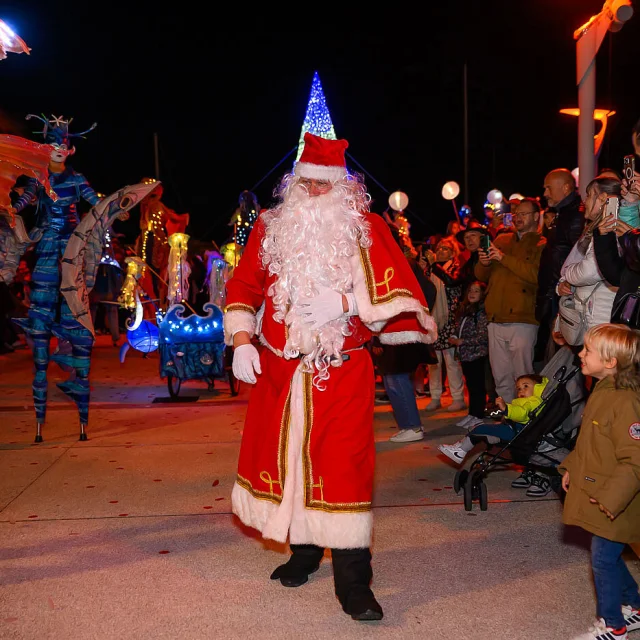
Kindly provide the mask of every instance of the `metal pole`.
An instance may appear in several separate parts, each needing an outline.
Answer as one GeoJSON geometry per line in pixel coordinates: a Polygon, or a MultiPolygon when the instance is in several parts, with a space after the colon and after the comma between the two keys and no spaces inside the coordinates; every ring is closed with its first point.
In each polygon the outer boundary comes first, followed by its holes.
{"type": "Polygon", "coordinates": [[[469,200],[468,184],[469,172],[468,145],[468,103],[467,80],[467,65],[465,61],[463,69],[463,100],[464,104],[463,113],[463,135],[464,139],[463,143],[464,149],[464,199],[467,204],[469,200]]]}
{"type": "Polygon", "coordinates": [[[587,70],[578,86],[578,103],[579,107],[578,138],[579,189],[583,199],[586,199],[586,187],[596,175],[596,163],[594,142],[595,130],[594,114],[596,97],[596,62],[594,56],[587,70]]]}
{"type": "Polygon", "coordinates": [[[452,203],[453,207],[457,222],[460,223],[462,223],[461,222],[455,199],[452,199],[452,203]]]}
{"type": "Polygon", "coordinates": [[[158,143],[158,135],[155,131],[153,135],[154,137],[154,158],[155,176],[156,180],[160,180],[159,156],[158,143]]]}

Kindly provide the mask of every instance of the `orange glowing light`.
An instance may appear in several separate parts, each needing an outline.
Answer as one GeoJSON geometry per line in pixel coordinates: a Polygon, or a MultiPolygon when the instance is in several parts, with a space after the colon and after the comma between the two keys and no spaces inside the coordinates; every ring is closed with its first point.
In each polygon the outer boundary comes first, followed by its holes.
{"type": "MultiPolygon", "coordinates": [[[[594,119],[598,121],[606,121],[607,118],[615,114],[617,112],[614,110],[600,109],[594,109],[594,119]]],[[[580,108],[568,108],[566,109],[561,109],[560,113],[564,114],[578,117],[580,114],[580,108]]]]}
{"type": "MultiPolygon", "coordinates": [[[[593,116],[594,120],[599,121],[601,124],[600,131],[594,135],[594,152],[596,156],[600,153],[607,127],[609,117],[613,116],[616,112],[615,110],[599,109],[594,109],[593,116]]],[[[568,108],[566,109],[561,109],[559,113],[578,117],[580,114],[580,108],[568,108]]]]}

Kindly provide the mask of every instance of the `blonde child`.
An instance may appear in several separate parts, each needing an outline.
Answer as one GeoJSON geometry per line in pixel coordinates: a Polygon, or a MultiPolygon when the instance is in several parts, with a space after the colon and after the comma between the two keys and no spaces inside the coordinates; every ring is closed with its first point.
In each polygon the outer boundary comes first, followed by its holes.
{"type": "Polygon", "coordinates": [[[563,520],[565,524],[578,526],[593,534],[591,545],[591,561],[597,600],[597,619],[594,627],[573,640],[626,640],[628,631],[640,628],[640,592],[621,555],[626,544],[640,542],[640,333],[622,325],[602,324],[590,329],[585,335],[584,346],[580,354],[582,374],[591,376],[598,381],[591,393],[584,412],[580,431],[575,448],[559,466],[563,488],[567,493],[564,507],[563,520]]]}

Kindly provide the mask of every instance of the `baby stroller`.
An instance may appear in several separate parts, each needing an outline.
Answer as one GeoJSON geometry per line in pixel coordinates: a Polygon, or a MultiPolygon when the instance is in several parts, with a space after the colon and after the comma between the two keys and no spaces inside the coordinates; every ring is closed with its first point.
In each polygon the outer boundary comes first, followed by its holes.
{"type": "MultiPolygon", "coordinates": [[[[573,448],[578,435],[580,414],[584,401],[581,385],[574,385],[570,392],[568,385],[580,371],[580,366],[571,365],[569,361],[561,365],[552,376],[546,370],[556,362],[566,358],[566,353],[558,353],[541,373],[550,379],[542,395],[542,402],[522,429],[510,440],[488,445],[487,449],[474,459],[469,468],[459,470],[454,477],[454,490],[458,493],[463,490],[465,511],[471,511],[474,500],[479,502],[481,511],[487,510],[488,504],[487,489],[484,479],[490,471],[516,464],[549,474],[553,488],[559,491],[561,478],[557,472],[557,466],[573,448]]],[[[486,442],[485,436],[475,436],[471,433],[471,440],[475,443],[486,442]]],[[[569,356],[573,362],[573,353],[569,356]]]]}

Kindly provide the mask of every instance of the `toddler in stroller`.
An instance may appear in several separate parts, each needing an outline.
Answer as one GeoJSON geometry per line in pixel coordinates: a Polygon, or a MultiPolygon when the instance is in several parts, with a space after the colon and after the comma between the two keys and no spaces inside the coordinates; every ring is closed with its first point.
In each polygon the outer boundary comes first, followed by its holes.
{"type": "Polygon", "coordinates": [[[516,399],[511,403],[507,403],[499,396],[495,402],[497,409],[490,414],[493,419],[506,418],[505,422],[491,423],[482,423],[470,429],[469,434],[455,443],[438,445],[438,449],[451,460],[458,464],[462,464],[467,454],[475,447],[481,436],[489,444],[497,444],[501,441],[511,441],[515,435],[520,432],[543,401],[542,394],[548,382],[548,378],[534,374],[526,374],[516,378],[516,399]]]}
{"type": "Polygon", "coordinates": [[[549,376],[540,396],[542,401],[530,412],[527,424],[516,424],[503,417],[503,421],[511,430],[483,436],[474,429],[467,436],[472,447],[480,443],[486,444],[487,448],[473,461],[468,470],[462,469],[455,474],[454,489],[458,492],[464,487],[465,509],[470,510],[474,499],[478,499],[482,510],[487,509],[487,493],[483,478],[496,466],[502,468],[514,464],[526,467],[523,473],[511,486],[527,486],[527,496],[544,496],[554,489],[559,491],[561,478],[557,471],[557,466],[573,447],[578,431],[582,409],[584,405],[582,383],[579,366],[573,366],[575,357],[571,349],[558,352],[541,373],[545,377],[549,376]],[[514,485],[520,479],[529,480],[527,485],[514,485]],[[552,366],[562,363],[552,376],[552,366]]]}

